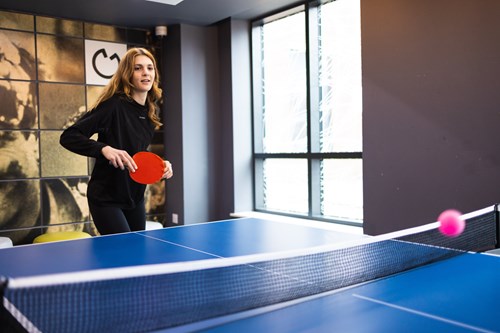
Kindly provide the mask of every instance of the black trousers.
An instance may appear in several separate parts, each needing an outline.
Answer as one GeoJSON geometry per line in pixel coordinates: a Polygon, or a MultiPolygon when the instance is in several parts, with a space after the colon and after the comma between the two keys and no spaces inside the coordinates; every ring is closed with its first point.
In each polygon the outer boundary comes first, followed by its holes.
{"type": "Polygon", "coordinates": [[[131,209],[124,209],[116,207],[102,206],[89,202],[89,208],[95,225],[100,234],[102,235],[145,230],[146,218],[144,201],[137,204],[135,208],[131,209]]]}

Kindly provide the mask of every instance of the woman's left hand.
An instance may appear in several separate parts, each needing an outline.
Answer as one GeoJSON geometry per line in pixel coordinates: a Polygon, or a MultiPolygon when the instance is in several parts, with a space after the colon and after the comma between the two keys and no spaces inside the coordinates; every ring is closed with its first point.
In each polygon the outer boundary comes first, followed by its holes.
{"type": "Polygon", "coordinates": [[[166,160],[164,160],[165,167],[164,170],[164,175],[163,173],[162,179],[168,179],[172,177],[173,175],[173,171],[172,166],[170,162],[166,160]]]}

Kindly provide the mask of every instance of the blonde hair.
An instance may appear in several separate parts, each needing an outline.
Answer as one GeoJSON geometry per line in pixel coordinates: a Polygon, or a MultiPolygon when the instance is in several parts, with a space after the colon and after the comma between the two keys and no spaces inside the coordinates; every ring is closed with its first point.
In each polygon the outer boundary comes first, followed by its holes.
{"type": "Polygon", "coordinates": [[[162,95],[162,90],[159,86],[160,82],[156,61],[151,52],[143,48],[130,48],[120,62],[117,70],[95,103],[90,110],[92,110],[102,102],[110,98],[114,95],[118,93],[124,94],[127,98],[132,99],[132,91],[134,88],[132,81],[134,71],[135,59],[137,56],[142,55],[147,56],[153,63],[155,74],[155,78],[152,87],[148,92],[146,102],[147,107],[148,105],[148,117],[154,124],[157,128],[162,125],[158,115],[158,106],[161,101],[162,95]]]}

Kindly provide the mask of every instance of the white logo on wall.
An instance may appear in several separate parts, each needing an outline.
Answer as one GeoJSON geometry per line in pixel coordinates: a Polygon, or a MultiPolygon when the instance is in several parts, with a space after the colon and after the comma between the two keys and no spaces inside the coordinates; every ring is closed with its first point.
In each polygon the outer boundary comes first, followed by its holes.
{"type": "Polygon", "coordinates": [[[122,44],[89,40],[85,40],[85,54],[86,76],[86,84],[106,85],[117,69],[122,56],[127,52],[127,44],[122,44]]]}

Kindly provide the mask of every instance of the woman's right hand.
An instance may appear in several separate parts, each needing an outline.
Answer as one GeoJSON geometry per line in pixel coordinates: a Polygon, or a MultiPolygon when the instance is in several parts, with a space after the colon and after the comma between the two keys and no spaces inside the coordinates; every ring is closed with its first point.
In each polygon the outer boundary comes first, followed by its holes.
{"type": "Polygon", "coordinates": [[[137,168],[137,165],[133,159],[126,151],[113,148],[110,146],[106,146],[100,151],[103,155],[115,168],[119,168],[123,170],[127,168],[134,173],[137,168]]]}

